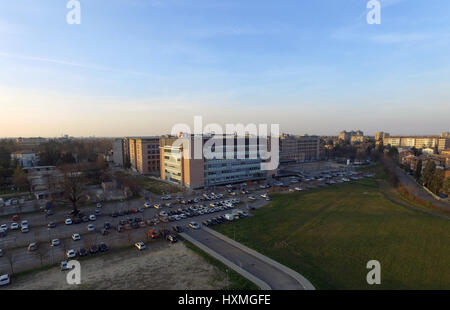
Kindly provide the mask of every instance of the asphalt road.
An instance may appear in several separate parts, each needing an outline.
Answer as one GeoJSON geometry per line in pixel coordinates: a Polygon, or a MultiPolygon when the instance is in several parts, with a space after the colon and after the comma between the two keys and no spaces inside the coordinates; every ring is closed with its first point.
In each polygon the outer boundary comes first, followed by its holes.
{"type": "Polygon", "coordinates": [[[403,183],[411,190],[413,195],[422,199],[426,201],[428,201],[434,204],[435,205],[447,210],[450,210],[450,204],[447,203],[436,199],[427,192],[419,185],[415,182],[412,177],[405,174],[404,171],[397,167],[396,169],[396,173],[399,180],[403,183]]]}
{"type": "Polygon", "coordinates": [[[304,290],[303,286],[295,279],[286,273],[250,254],[201,229],[195,230],[190,229],[184,232],[196,240],[235,264],[258,278],[266,283],[274,290],[304,290]]]}

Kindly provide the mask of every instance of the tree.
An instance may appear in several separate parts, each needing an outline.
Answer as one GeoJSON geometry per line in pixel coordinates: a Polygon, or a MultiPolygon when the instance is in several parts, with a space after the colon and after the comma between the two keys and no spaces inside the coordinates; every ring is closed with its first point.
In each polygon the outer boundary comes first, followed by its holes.
{"type": "Polygon", "coordinates": [[[0,147],[0,168],[4,168],[6,169],[10,167],[11,161],[11,154],[5,147],[1,146],[0,147]]]}
{"type": "Polygon", "coordinates": [[[418,181],[419,181],[422,175],[422,160],[419,160],[417,164],[416,169],[414,175],[414,176],[417,182],[418,181]]]}
{"type": "Polygon", "coordinates": [[[358,159],[360,161],[366,160],[367,156],[366,152],[365,150],[360,148],[359,150],[358,148],[356,155],[356,159],[358,159]]]}
{"type": "Polygon", "coordinates": [[[29,186],[29,182],[26,174],[23,169],[19,166],[18,165],[14,171],[13,178],[13,183],[16,187],[21,188],[27,187],[29,186]]]}
{"type": "Polygon", "coordinates": [[[64,191],[64,196],[67,201],[72,205],[74,213],[77,214],[78,212],[78,204],[86,200],[85,187],[87,182],[85,176],[84,166],[79,164],[75,164],[73,165],[65,165],[60,168],[63,174],[63,182],[62,186],[64,191]]]}
{"type": "Polygon", "coordinates": [[[436,169],[436,170],[431,177],[431,178],[427,187],[434,193],[437,194],[439,194],[443,186],[444,178],[444,171],[441,169],[436,169]]]}
{"type": "Polygon", "coordinates": [[[432,177],[436,170],[436,165],[434,161],[432,160],[428,160],[423,171],[422,176],[423,181],[423,185],[428,187],[432,177]]]}
{"type": "Polygon", "coordinates": [[[448,194],[450,194],[450,177],[447,177],[444,181],[442,187],[442,192],[448,194]]]}
{"type": "Polygon", "coordinates": [[[390,157],[396,162],[398,161],[399,155],[398,149],[395,147],[391,147],[388,152],[388,156],[390,157]]]}

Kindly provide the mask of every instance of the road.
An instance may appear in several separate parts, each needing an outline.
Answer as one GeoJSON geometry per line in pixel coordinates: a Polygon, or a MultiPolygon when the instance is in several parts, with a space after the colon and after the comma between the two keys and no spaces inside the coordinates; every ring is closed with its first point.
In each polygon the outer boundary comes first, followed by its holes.
{"type": "Polygon", "coordinates": [[[434,197],[427,192],[418,184],[415,181],[412,177],[405,174],[404,171],[397,167],[396,169],[396,173],[399,180],[407,186],[409,190],[411,190],[413,195],[422,199],[426,201],[428,201],[437,206],[447,210],[450,210],[450,204],[446,203],[446,202],[435,199],[434,197]]]}
{"type": "Polygon", "coordinates": [[[294,278],[283,271],[266,262],[231,244],[201,229],[197,230],[186,230],[185,233],[207,247],[243,269],[269,285],[274,290],[304,290],[305,288],[294,278]]]}

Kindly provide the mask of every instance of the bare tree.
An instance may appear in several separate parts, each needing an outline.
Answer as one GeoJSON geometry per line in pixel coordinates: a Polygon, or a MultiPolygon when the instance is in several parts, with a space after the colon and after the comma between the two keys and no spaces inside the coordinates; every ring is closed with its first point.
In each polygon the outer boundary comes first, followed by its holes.
{"type": "Polygon", "coordinates": [[[82,202],[86,200],[86,196],[85,189],[87,182],[83,165],[77,164],[72,165],[66,165],[60,168],[63,173],[63,184],[64,196],[67,201],[72,205],[74,213],[77,214],[78,212],[78,205],[82,202]]]}

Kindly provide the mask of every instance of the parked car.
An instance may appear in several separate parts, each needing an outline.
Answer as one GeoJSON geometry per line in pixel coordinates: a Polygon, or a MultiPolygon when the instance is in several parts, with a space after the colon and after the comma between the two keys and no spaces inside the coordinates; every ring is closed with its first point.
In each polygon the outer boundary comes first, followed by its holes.
{"type": "Polygon", "coordinates": [[[167,240],[171,243],[176,243],[178,241],[176,237],[172,235],[168,235],[167,238],[167,240]]]}
{"type": "Polygon", "coordinates": [[[88,254],[87,250],[83,248],[80,248],[78,252],[78,255],[81,257],[87,256],[88,254]]]}
{"type": "Polygon", "coordinates": [[[191,228],[196,230],[201,228],[200,227],[198,223],[194,222],[190,222],[189,225],[190,229],[191,228]]]}
{"type": "Polygon", "coordinates": [[[135,247],[140,251],[146,249],[146,245],[142,242],[137,242],[136,244],[135,242],[135,247]]]}
{"type": "Polygon", "coordinates": [[[87,227],[88,231],[91,232],[95,231],[95,226],[93,224],[89,224],[87,227]]]}
{"type": "Polygon", "coordinates": [[[91,221],[95,221],[96,220],[96,216],[92,214],[92,215],[89,216],[89,220],[91,221]]]}
{"type": "Polygon", "coordinates": [[[68,258],[72,258],[76,257],[76,253],[75,250],[71,249],[66,252],[66,257],[68,258]]]}
{"type": "Polygon", "coordinates": [[[101,203],[97,203],[97,208],[102,208],[102,204],[101,203]]]}
{"type": "Polygon", "coordinates": [[[157,239],[159,236],[157,232],[155,231],[157,230],[151,229],[153,230],[149,230],[147,233],[148,237],[150,237],[152,239],[157,239]]]}
{"type": "Polygon", "coordinates": [[[66,261],[62,261],[61,264],[61,271],[65,271],[70,269],[68,266],[68,262],[66,261]]]}
{"type": "Polygon", "coordinates": [[[98,253],[99,249],[97,246],[94,245],[90,247],[89,251],[91,254],[95,254],[98,253]]]}
{"type": "Polygon", "coordinates": [[[17,222],[13,222],[12,224],[11,222],[10,229],[13,230],[18,230],[19,228],[19,224],[17,222]]]}
{"type": "Polygon", "coordinates": [[[47,227],[50,228],[55,228],[56,226],[57,225],[53,222],[49,222],[51,223],[48,223],[47,227]]]}
{"type": "Polygon", "coordinates": [[[72,239],[75,241],[77,241],[81,240],[81,236],[77,233],[73,233],[72,235],[72,239]]]}
{"type": "Polygon", "coordinates": [[[10,280],[9,274],[2,274],[4,275],[0,275],[0,286],[4,286],[10,284],[11,281],[10,280]]]}
{"type": "Polygon", "coordinates": [[[68,218],[65,220],[65,224],[68,225],[72,225],[72,219],[68,218]]]}
{"type": "Polygon", "coordinates": [[[105,252],[109,250],[109,249],[106,244],[102,242],[101,244],[100,242],[99,249],[101,252],[105,252]]]}
{"type": "Polygon", "coordinates": [[[145,202],[144,205],[145,208],[150,208],[151,206],[150,202],[145,202]]]}
{"type": "Polygon", "coordinates": [[[52,239],[51,242],[51,246],[59,246],[60,244],[60,240],[58,239],[52,239]]]}

